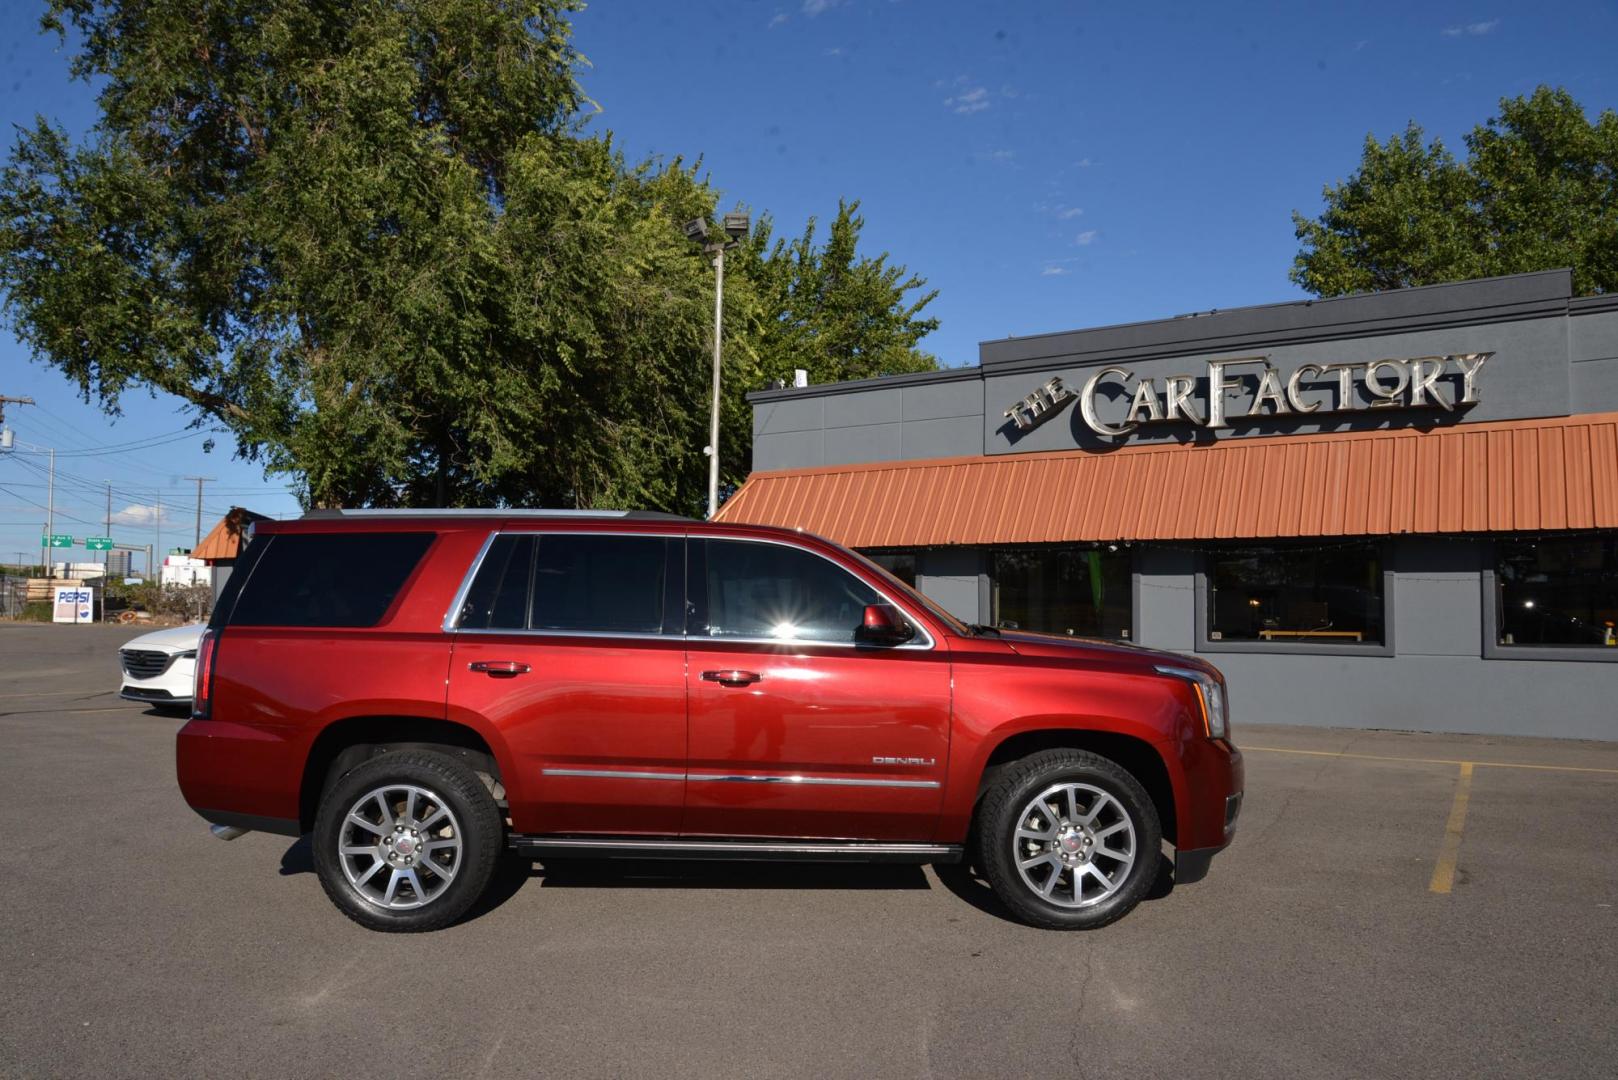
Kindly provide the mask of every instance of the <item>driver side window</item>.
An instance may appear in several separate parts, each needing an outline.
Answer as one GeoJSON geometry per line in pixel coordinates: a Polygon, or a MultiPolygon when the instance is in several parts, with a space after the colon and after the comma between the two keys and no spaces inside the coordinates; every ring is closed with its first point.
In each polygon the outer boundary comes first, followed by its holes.
{"type": "Polygon", "coordinates": [[[706,590],[709,637],[840,643],[854,643],[867,605],[884,602],[876,591],[834,563],[811,552],[779,544],[734,540],[707,541],[706,590]]]}

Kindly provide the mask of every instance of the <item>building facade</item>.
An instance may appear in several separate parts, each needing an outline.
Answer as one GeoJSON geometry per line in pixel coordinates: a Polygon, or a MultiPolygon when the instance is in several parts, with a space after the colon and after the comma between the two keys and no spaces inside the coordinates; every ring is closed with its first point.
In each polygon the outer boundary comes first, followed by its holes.
{"type": "Polygon", "coordinates": [[[1618,296],[1572,297],[1570,273],[1556,271],[1383,293],[1213,312],[1156,321],[983,343],[977,367],[756,393],[753,474],[720,510],[721,519],[801,527],[862,550],[969,622],[1109,638],[1206,656],[1227,672],[1236,714],[1259,722],[1618,739],[1618,296]]]}

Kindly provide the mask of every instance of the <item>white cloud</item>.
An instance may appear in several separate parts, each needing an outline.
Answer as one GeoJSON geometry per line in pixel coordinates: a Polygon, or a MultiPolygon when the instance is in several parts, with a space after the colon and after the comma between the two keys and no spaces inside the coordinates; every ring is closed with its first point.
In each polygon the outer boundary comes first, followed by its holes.
{"type": "Polygon", "coordinates": [[[1088,246],[1094,242],[1098,236],[1098,231],[1093,229],[1080,232],[1074,239],[1074,243],[1079,246],[1088,246]]]}
{"type": "Polygon", "coordinates": [[[130,504],[111,515],[114,524],[136,527],[151,527],[156,524],[174,524],[175,517],[161,505],[130,504]]]}
{"type": "Polygon", "coordinates": [[[985,87],[977,86],[967,89],[944,100],[943,104],[959,115],[970,115],[990,108],[989,92],[985,87]]]}
{"type": "Polygon", "coordinates": [[[844,50],[840,47],[832,47],[823,51],[823,55],[834,58],[844,56],[844,50]]]}
{"type": "Polygon", "coordinates": [[[766,29],[774,29],[790,21],[790,15],[784,12],[779,12],[771,18],[766,29]]]}
{"type": "Polygon", "coordinates": [[[1066,267],[1058,265],[1046,265],[1041,272],[1042,276],[1063,276],[1071,274],[1071,270],[1066,267]]]}
{"type": "Polygon", "coordinates": [[[1498,18],[1454,25],[1442,29],[1442,35],[1448,37],[1473,36],[1481,36],[1491,33],[1502,21],[1498,18]]]}
{"type": "Polygon", "coordinates": [[[987,156],[989,160],[999,162],[1010,162],[1016,158],[1016,151],[1009,149],[998,149],[989,153],[987,156]]]}
{"type": "Polygon", "coordinates": [[[1087,168],[1091,166],[1092,161],[1089,157],[1085,157],[1073,163],[1075,166],[1081,168],[1087,168]]]}
{"type": "Polygon", "coordinates": [[[1058,211],[1056,215],[1058,219],[1064,221],[1073,219],[1083,215],[1084,212],[1082,208],[1074,207],[1066,207],[1058,211]]]}
{"type": "Polygon", "coordinates": [[[804,0],[802,7],[802,13],[807,17],[813,18],[840,4],[844,0],[804,0]]]}

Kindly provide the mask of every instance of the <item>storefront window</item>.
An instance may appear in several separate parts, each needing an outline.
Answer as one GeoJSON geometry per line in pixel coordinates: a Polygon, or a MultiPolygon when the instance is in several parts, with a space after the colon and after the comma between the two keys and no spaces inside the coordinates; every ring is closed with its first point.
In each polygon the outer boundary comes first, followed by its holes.
{"type": "Polygon", "coordinates": [[[1132,635],[1131,553],[1098,546],[1053,546],[995,550],[992,559],[994,625],[1052,633],[1091,637],[1129,639],[1132,635]]]}
{"type": "Polygon", "coordinates": [[[902,551],[888,551],[884,552],[861,552],[869,559],[912,588],[916,587],[916,556],[914,552],[902,551]]]}
{"type": "Polygon", "coordinates": [[[1618,538],[1586,536],[1503,541],[1496,544],[1497,640],[1501,645],[1536,645],[1618,647],[1615,625],[1618,621],[1618,538]]]}
{"type": "Polygon", "coordinates": [[[1314,545],[1249,545],[1213,548],[1208,555],[1209,611],[1208,640],[1353,645],[1384,643],[1384,595],[1382,547],[1375,542],[1314,545]]]}

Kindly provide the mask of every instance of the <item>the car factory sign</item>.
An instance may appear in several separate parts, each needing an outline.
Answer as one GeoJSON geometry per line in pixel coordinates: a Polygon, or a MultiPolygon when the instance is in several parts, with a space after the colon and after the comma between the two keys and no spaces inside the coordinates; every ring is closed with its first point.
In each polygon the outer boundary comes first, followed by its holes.
{"type": "Polygon", "coordinates": [[[1103,436],[1125,436],[1142,424],[1179,422],[1212,428],[1227,428],[1235,421],[1304,414],[1324,414],[1382,408],[1437,408],[1445,411],[1478,402],[1479,374],[1493,353],[1483,352],[1344,363],[1302,363],[1286,373],[1263,356],[1208,361],[1204,375],[1183,374],[1137,379],[1130,370],[1112,366],[1095,371],[1076,392],[1055,376],[1002,413],[1022,432],[1038,426],[1075,398],[1086,426],[1103,436]],[[1117,421],[1104,420],[1098,412],[1097,401],[1099,396],[1130,400],[1126,413],[1117,421]],[[1238,395],[1235,409],[1226,393],[1238,395]]]}

